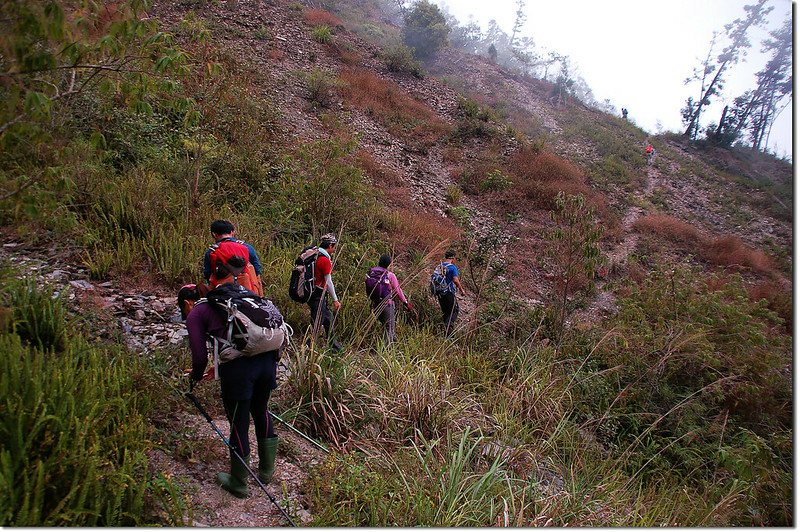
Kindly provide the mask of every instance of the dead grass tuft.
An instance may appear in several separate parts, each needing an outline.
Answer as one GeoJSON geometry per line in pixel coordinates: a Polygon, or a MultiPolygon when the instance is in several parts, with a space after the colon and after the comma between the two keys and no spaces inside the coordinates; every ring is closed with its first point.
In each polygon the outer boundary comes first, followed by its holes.
{"type": "Polygon", "coordinates": [[[648,233],[673,242],[694,246],[702,241],[702,236],[698,229],[686,222],[675,217],[663,214],[654,214],[640,217],[633,224],[634,229],[641,233],[648,233]]]}
{"type": "Polygon", "coordinates": [[[743,266],[762,273],[772,273],[775,269],[774,261],[762,251],[752,249],[743,242],[740,238],[730,235],[714,239],[703,243],[701,253],[706,260],[713,264],[723,266],[743,266]]]}
{"type": "Polygon", "coordinates": [[[308,24],[312,26],[328,26],[334,28],[339,27],[343,27],[342,21],[334,15],[323,9],[309,9],[304,12],[303,17],[308,24]]]}
{"type": "Polygon", "coordinates": [[[461,239],[461,231],[451,219],[408,209],[398,209],[389,214],[387,221],[387,229],[389,233],[389,240],[393,247],[401,252],[412,250],[420,251],[426,253],[432,250],[444,240],[451,242],[461,239]]]}
{"type": "Polygon", "coordinates": [[[409,96],[394,83],[387,81],[364,69],[348,68],[341,73],[342,86],[341,91],[345,100],[349,105],[363,110],[377,119],[386,126],[393,135],[427,144],[432,144],[451,132],[452,127],[436,115],[427,105],[409,96]]]}
{"type": "Polygon", "coordinates": [[[276,61],[281,61],[285,56],[284,52],[280,50],[276,49],[270,49],[267,53],[267,58],[271,61],[278,62],[276,61]]]}

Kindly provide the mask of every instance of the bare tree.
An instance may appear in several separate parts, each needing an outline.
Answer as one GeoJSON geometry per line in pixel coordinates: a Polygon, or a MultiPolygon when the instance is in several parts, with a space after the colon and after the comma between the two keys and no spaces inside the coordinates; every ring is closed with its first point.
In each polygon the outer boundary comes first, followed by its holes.
{"type": "Polygon", "coordinates": [[[515,15],[515,21],[512,30],[512,34],[510,39],[509,46],[513,48],[516,36],[520,31],[526,20],[525,7],[525,0],[517,0],[516,4],[517,8],[515,15]]]}

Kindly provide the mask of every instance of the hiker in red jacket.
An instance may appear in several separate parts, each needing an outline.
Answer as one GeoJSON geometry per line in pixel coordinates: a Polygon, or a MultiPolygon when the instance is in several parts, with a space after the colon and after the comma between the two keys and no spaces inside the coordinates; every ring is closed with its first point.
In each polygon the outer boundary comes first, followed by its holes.
{"type": "Polygon", "coordinates": [[[263,290],[260,277],[262,268],[256,252],[252,245],[235,238],[235,229],[233,224],[226,220],[216,220],[211,223],[210,230],[215,242],[206,251],[203,258],[203,277],[211,288],[235,278],[237,283],[263,297],[263,290]],[[244,260],[244,265],[239,268],[232,267],[228,260],[238,256],[244,260]]]}
{"type": "Polygon", "coordinates": [[[319,247],[319,256],[316,261],[315,270],[315,286],[308,304],[311,312],[312,334],[314,338],[318,337],[320,325],[324,328],[328,342],[333,351],[338,352],[343,348],[335,339],[333,328],[333,317],[328,306],[327,297],[329,293],[333,302],[334,310],[338,312],[341,305],[336,293],[332,278],[332,254],[336,251],[337,240],[335,234],[329,233],[322,236],[319,247]]]}

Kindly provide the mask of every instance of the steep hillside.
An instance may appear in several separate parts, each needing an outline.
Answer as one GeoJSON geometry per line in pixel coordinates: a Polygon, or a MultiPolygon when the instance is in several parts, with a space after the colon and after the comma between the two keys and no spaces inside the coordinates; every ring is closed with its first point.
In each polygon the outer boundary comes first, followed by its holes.
{"type": "MultiPolygon", "coordinates": [[[[298,524],[317,526],[709,526],[792,524],[792,166],[759,154],[710,148],[672,135],[651,136],[627,121],[587,107],[573,98],[553,98],[553,84],[505,71],[487,59],[444,48],[421,68],[391,45],[401,32],[381,0],[330,2],[155,0],[144,18],[171,37],[168,49],[143,56],[173,60],[132,71],[133,89],[118,80],[61,100],[55,96],[50,114],[11,117],[29,129],[0,130],[3,228],[0,270],[54,289],[71,313],[64,335],[114,347],[142,363],[131,368],[131,389],[143,399],[148,467],[129,477],[144,486],[133,516],[115,522],[118,512],[90,525],[284,526],[286,522],[274,504],[251,484],[250,498],[238,500],[219,490],[214,473],[227,468],[227,451],[210,425],[181,396],[190,359],[174,295],[182,283],[196,281],[211,219],[229,217],[262,258],[265,290],[297,333],[284,354],[271,410],[292,424],[277,424],[282,441],[271,491],[298,524]],[[346,350],[339,356],[308,340],[308,309],[289,300],[285,289],[296,252],[330,230],[341,236],[334,275],[343,304],[335,323],[346,350]],[[399,317],[398,341],[390,347],[379,344],[379,328],[363,296],[363,272],[389,251],[415,310],[399,317]],[[456,249],[465,290],[457,334],[443,338],[438,305],[427,293],[428,272],[447,248],[456,249]],[[653,162],[644,157],[648,140],[658,149],[653,162]]],[[[0,332],[38,357],[77,352],[80,348],[37,342],[36,319],[20,312],[28,287],[0,282],[0,332]]],[[[15,514],[0,525],[74,524],[82,502],[77,496],[46,511],[15,514]]],[[[42,456],[56,431],[28,395],[18,423],[3,409],[8,434],[42,429],[42,456]]],[[[197,394],[223,433],[228,430],[216,383],[200,383],[197,394]]],[[[105,9],[91,32],[100,36],[122,11],[105,9]]],[[[14,491],[17,502],[30,492],[14,491]]]]}

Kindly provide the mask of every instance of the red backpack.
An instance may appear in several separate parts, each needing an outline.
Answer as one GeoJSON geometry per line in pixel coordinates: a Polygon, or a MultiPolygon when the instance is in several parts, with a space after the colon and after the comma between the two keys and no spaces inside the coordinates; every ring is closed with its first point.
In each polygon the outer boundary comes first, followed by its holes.
{"type": "Polygon", "coordinates": [[[243,241],[231,238],[227,238],[210,245],[210,260],[212,273],[209,279],[209,285],[212,289],[231,280],[236,283],[263,297],[263,291],[260,279],[256,274],[253,266],[249,260],[249,250],[243,241]]]}

